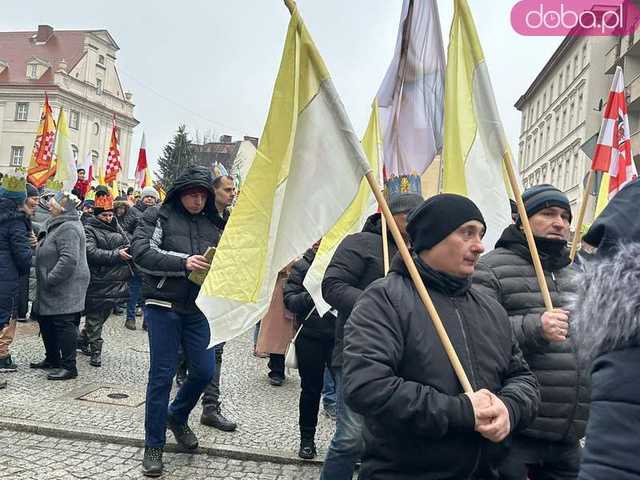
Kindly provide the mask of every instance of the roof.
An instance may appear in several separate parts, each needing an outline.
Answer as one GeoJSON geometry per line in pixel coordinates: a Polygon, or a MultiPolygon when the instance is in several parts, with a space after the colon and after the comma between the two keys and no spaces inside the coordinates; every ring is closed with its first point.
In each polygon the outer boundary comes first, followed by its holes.
{"type": "Polygon", "coordinates": [[[87,34],[107,32],[103,30],[69,31],[54,31],[49,39],[44,44],[37,44],[32,40],[38,31],[18,32],[0,32],[0,59],[9,65],[0,75],[0,84],[47,84],[53,82],[53,69],[56,69],[59,63],[64,59],[70,71],[80,60],[84,54],[84,40],[87,34]],[[27,79],[27,64],[34,58],[43,60],[51,66],[40,79],[36,80],[27,79]]]}

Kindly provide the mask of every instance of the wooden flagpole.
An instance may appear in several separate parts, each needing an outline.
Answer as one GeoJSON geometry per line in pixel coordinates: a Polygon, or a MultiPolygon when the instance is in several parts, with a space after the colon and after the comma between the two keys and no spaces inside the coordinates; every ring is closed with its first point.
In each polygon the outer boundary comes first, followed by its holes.
{"type": "Polygon", "coordinates": [[[527,241],[537,279],[544,301],[546,310],[551,311],[554,309],[548,287],[531,228],[524,204],[522,198],[522,193],[518,184],[511,160],[511,152],[507,149],[503,157],[504,164],[506,169],[509,181],[516,200],[517,207],[527,241]]]}
{"type": "Polygon", "coordinates": [[[572,262],[574,261],[578,246],[581,240],[581,230],[583,223],[589,194],[593,186],[595,176],[593,170],[590,170],[587,181],[586,187],[583,193],[579,212],[575,228],[575,231],[570,252],[570,258],[572,262]]]}

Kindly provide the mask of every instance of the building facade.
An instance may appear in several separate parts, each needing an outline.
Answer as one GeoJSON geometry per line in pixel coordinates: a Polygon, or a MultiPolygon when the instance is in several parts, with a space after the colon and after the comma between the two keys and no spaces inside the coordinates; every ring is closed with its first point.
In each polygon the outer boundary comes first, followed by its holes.
{"type": "Polygon", "coordinates": [[[123,170],[119,180],[124,183],[129,179],[131,142],[133,129],[138,123],[134,116],[134,106],[131,93],[124,91],[116,66],[116,53],[120,49],[107,30],[57,31],[47,25],[40,25],[35,32],[0,32],[0,172],[6,172],[17,166],[28,166],[43,109],[46,92],[56,121],[60,108],[64,109],[69,125],[72,147],[79,166],[91,157],[95,173],[104,169],[110,144],[114,115],[118,133],[123,170]]]}
{"type": "Polygon", "coordinates": [[[531,85],[515,104],[516,108],[522,112],[518,159],[519,170],[524,188],[544,183],[550,183],[566,193],[569,198],[574,216],[578,211],[591,161],[581,148],[600,131],[603,105],[607,99],[612,76],[605,75],[605,57],[614,41],[613,37],[585,36],[567,36],[553,54],[531,85]]]}

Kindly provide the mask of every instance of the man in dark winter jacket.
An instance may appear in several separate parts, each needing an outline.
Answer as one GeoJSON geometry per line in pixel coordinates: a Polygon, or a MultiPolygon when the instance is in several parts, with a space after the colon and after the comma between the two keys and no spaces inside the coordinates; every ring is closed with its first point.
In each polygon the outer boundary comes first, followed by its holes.
{"type": "Polygon", "coordinates": [[[130,263],[132,258],[129,252],[129,241],[124,231],[115,218],[113,200],[110,194],[96,196],[93,218],[89,218],[85,224],[87,260],[91,275],[90,283],[86,293],[85,308],[86,318],[80,341],[81,345],[88,346],[91,355],[90,364],[95,367],[101,367],[101,356],[103,341],[101,336],[103,325],[117,304],[128,298],[128,292],[127,283],[132,274],[130,263]]]}
{"type": "MultiPolygon", "coordinates": [[[[362,450],[362,418],[345,405],[342,396],[342,346],[344,325],[355,303],[366,287],[374,281],[384,276],[382,225],[380,214],[374,214],[368,219],[361,232],[346,237],[338,247],[325,273],[322,284],[323,298],[338,312],[335,331],[335,344],[332,356],[332,365],[336,386],[336,429],[326,456],[321,477],[324,480],[350,480],[362,450]]],[[[406,193],[397,195],[390,201],[389,206],[403,235],[406,236],[406,215],[422,202],[422,197],[416,194],[406,193]]],[[[396,254],[397,248],[390,234],[388,236],[389,260],[396,254]]]]}
{"type": "MultiPolygon", "coordinates": [[[[238,425],[224,416],[221,410],[220,392],[220,383],[224,343],[214,346],[216,362],[214,375],[204,391],[202,399],[203,411],[200,420],[201,424],[213,427],[226,432],[234,431],[238,425]]],[[[235,186],[233,182],[233,178],[228,176],[221,176],[214,179],[213,183],[213,187],[216,211],[222,221],[222,231],[230,215],[229,207],[232,205],[235,197],[235,186]]],[[[178,369],[184,370],[178,374],[183,374],[186,369],[186,358],[182,358],[178,369]]]]}
{"type": "MultiPolygon", "coordinates": [[[[19,209],[26,215],[29,238],[29,244],[34,254],[37,241],[32,221],[39,202],[39,191],[32,185],[28,183],[26,185],[27,198],[19,209]]],[[[24,323],[27,319],[29,308],[30,278],[30,272],[20,276],[19,287],[14,314],[17,321],[24,323]]],[[[34,260],[31,265],[36,265],[34,260]]]]}
{"type": "Polygon", "coordinates": [[[536,277],[531,257],[520,220],[505,229],[494,250],[480,259],[474,282],[479,290],[492,296],[503,306],[509,315],[514,332],[525,357],[540,384],[542,401],[537,419],[529,428],[514,437],[510,454],[500,468],[503,479],[523,480],[540,475],[552,479],[573,479],[577,476],[580,459],[579,439],[583,437],[588,413],[589,394],[587,378],[577,364],[574,342],[567,335],[569,323],[568,295],[574,291],[567,241],[571,219],[570,205],[566,196],[552,185],[539,185],[526,190],[522,196],[532,229],[555,310],[547,313],[536,277]]]}
{"type": "Polygon", "coordinates": [[[534,418],[539,400],[537,384],[512,333],[507,314],[494,299],[471,288],[471,277],[483,249],[482,240],[486,227],[481,213],[473,202],[459,195],[442,194],[429,198],[408,217],[407,229],[414,249],[413,259],[475,392],[465,394],[401,257],[397,254],[386,278],[374,282],[358,300],[345,327],[344,350],[344,393],[347,403],[365,418],[364,438],[365,446],[359,478],[365,480],[498,479],[495,465],[503,448],[502,442],[511,433],[525,428],[534,418]]]}
{"type": "Polygon", "coordinates": [[[145,449],[142,472],[149,476],[159,476],[163,469],[162,454],[165,443],[165,431],[167,427],[172,431],[178,443],[190,450],[197,448],[199,442],[188,425],[188,416],[215,372],[214,350],[208,348],[210,337],[209,322],[194,303],[201,287],[187,278],[191,271],[207,271],[210,262],[203,255],[209,247],[216,246],[224,224],[215,210],[211,173],[206,168],[193,166],[187,169],[174,183],[161,207],[147,208],[135,233],[132,247],[135,263],[143,277],[143,297],[145,301],[145,316],[148,326],[151,360],[147,390],[145,418],[145,449]],[[189,371],[186,380],[167,409],[173,379],[176,370],[178,351],[180,344],[189,360],[189,371]]]}
{"type": "Polygon", "coordinates": [[[301,325],[295,344],[299,371],[301,379],[301,390],[299,404],[300,447],[298,454],[301,458],[310,459],[316,456],[315,436],[320,400],[323,387],[324,372],[330,365],[334,342],[335,317],[330,311],[321,317],[316,309],[313,299],[303,284],[306,275],[314,260],[319,243],[318,241],[311,249],[307,250],[302,258],[294,263],[285,284],[283,294],[285,306],[290,311],[296,315],[297,323],[301,325]]]}
{"type": "Polygon", "coordinates": [[[595,257],[583,265],[584,273],[577,279],[578,291],[573,307],[571,331],[575,337],[581,362],[590,371],[592,384],[590,414],[579,476],[579,480],[598,480],[602,479],[633,480],[640,478],[640,464],[637,459],[640,446],[640,385],[637,377],[640,364],[640,254],[640,224],[637,213],[637,206],[640,201],[640,182],[635,181],[622,189],[609,203],[593,224],[586,236],[590,244],[599,246],[595,257]]]}
{"type": "MultiPolygon", "coordinates": [[[[131,240],[139,222],[147,208],[155,206],[159,199],[158,192],[152,187],[145,187],[141,193],[141,199],[134,204],[128,211],[123,221],[123,228],[131,240]]],[[[136,330],[135,322],[137,305],[140,300],[142,281],[139,273],[134,270],[134,274],[129,283],[129,297],[126,316],[125,327],[130,330],[136,330]]],[[[143,330],[147,328],[143,318],[143,330]]]]}
{"type": "Polygon", "coordinates": [[[15,371],[17,367],[12,360],[9,349],[15,335],[16,323],[11,317],[15,307],[20,275],[27,275],[31,266],[32,251],[29,245],[29,222],[25,214],[18,209],[25,201],[27,197],[24,178],[19,178],[9,175],[4,175],[0,187],[0,371],[15,371]]]}

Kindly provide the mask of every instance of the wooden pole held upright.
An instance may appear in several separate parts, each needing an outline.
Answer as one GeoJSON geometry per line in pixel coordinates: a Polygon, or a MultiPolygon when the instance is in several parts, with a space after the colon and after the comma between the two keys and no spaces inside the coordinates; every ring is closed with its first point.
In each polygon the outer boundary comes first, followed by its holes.
{"type": "Polygon", "coordinates": [[[517,181],[511,160],[511,153],[507,150],[503,158],[509,181],[516,200],[518,211],[521,221],[532,259],[534,268],[539,286],[544,300],[546,310],[550,311],[554,309],[548,287],[533,235],[524,204],[522,200],[522,196],[520,188],[517,181]]]}
{"type": "Polygon", "coordinates": [[[595,177],[593,170],[590,170],[587,181],[586,187],[583,193],[579,212],[576,224],[575,231],[570,252],[570,258],[572,262],[574,261],[578,246],[581,240],[581,230],[584,220],[588,199],[589,193],[592,189],[595,177]]]}

